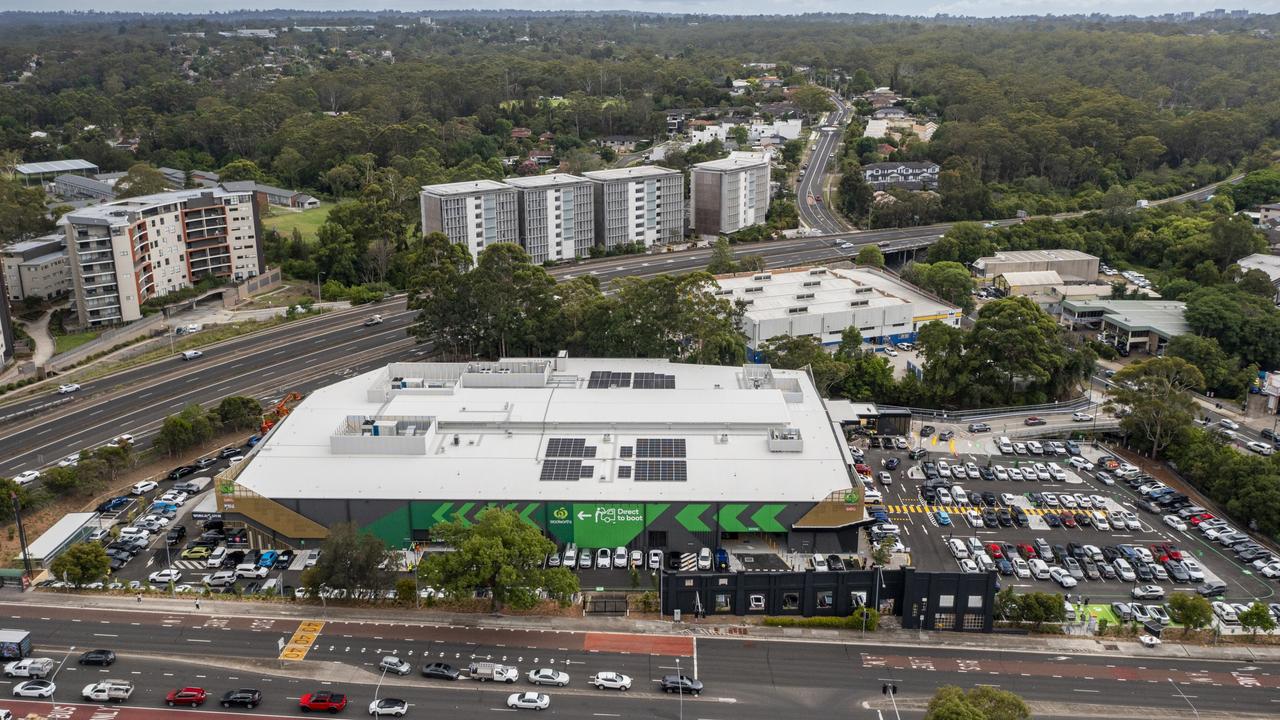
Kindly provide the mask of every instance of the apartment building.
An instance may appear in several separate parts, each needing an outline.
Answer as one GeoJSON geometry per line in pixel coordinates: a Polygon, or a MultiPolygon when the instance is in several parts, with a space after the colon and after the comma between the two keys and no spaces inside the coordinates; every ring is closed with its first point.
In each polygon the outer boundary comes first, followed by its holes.
{"type": "Polygon", "coordinates": [[[71,292],[73,286],[66,245],[66,236],[60,232],[50,235],[14,243],[4,247],[0,254],[7,297],[13,302],[29,297],[49,299],[71,292]]]}
{"type": "Polygon", "coordinates": [[[424,186],[420,192],[420,203],[423,234],[442,231],[452,242],[464,245],[475,258],[486,247],[499,242],[519,243],[518,190],[506,184],[489,179],[424,186]]]}
{"type": "Polygon", "coordinates": [[[734,233],[744,228],[765,222],[769,205],[770,164],[764,153],[738,152],[728,158],[695,164],[691,169],[691,204],[693,208],[693,229],[696,234],[707,236],[734,233]]]}
{"type": "Polygon", "coordinates": [[[679,171],[653,166],[638,166],[582,173],[593,185],[596,245],[608,249],[627,244],[637,244],[648,247],[682,241],[684,236],[685,214],[684,177],[679,171]]]}
{"type": "Polygon", "coordinates": [[[509,179],[506,183],[518,191],[519,232],[522,245],[535,263],[569,260],[588,255],[595,240],[595,231],[592,183],[585,178],[564,173],[509,179]]]}
{"type": "Polygon", "coordinates": [[[63,217],[78,314],[82,325],[99,326],[138,320],[143,302],[192,285],[208,275],[240,280],[262,273],[261,226],[252,192],[232,192],[221,188],[202,188],[137,197],[74,211],[63,217]]]}

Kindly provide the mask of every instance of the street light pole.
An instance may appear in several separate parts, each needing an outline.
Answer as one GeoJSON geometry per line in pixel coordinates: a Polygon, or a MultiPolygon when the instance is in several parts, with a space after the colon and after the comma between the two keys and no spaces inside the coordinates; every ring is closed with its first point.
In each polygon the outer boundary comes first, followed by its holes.
{"type": "Polygon", "coordinates": [[[320,302],[322,301],[321,288],[321,279],[326,274],[317,269],[317,301],[320,302]]]}
{"type": "Polygon", "coordinates": [[[882,679],[882,694],[888,695],[891,699],[892,706],[894,710],[896,720],[902,720],[896,705],[896,694],[898,691],[897,680],[893,679],[882,679]]]}
{"type": "Polygon", "coordinates": [[[680,668],[680,658],[676,657],[677,673],[677,693],[679,697],[679,720],[683,720],[683,677],[680,668]]]}

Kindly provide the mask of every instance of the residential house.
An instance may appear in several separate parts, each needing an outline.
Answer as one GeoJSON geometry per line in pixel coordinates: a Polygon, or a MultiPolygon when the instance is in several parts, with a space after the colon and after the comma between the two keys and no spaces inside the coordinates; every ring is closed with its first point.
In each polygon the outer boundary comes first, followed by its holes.
{"type": "Polygon", "coordinates": [[[899,120],[907,118],[909,115],[905,108],[892,106],[878,109],[873,112],[871,116],[872,119],[895,119],[899,120]]]}
{"type": "Polygon", "coordinates": [[[892,163],[870,163],[862,168],[866,182],[875,190],[894,188],[915,190],[936,188],[940,166],[931,162],[906,162],[892,163]]]}
{"type": "Polygon", "coordinates": [[[519,127],[511,129],[510,137],[513,139],[527,139],[532,136],[532,132],[529,128],[519,127]]]}

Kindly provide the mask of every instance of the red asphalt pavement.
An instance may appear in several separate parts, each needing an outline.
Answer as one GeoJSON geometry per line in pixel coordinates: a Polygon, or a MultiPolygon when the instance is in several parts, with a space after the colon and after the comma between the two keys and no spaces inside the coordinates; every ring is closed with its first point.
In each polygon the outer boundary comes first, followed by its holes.
{"type": "MultiPolygon", "coordinates": [[[[51,720],[167,720],[179,714],[186,720],[210,720],[215,717],[219,720],[225,720],[225,716],[244,716],[244,713],[228,712],[217,710],[198,710],[186,708],[149,708],[118,705],[102,705],[82,703],[49,702],[29,700],[7,699],[0,702],[0,706],[11,711],[16,720],[32,714],[51,720]]],[[[276,717],[296,720],[296,716],[283,716],[254,712],[254,719],[276,717]]]]}

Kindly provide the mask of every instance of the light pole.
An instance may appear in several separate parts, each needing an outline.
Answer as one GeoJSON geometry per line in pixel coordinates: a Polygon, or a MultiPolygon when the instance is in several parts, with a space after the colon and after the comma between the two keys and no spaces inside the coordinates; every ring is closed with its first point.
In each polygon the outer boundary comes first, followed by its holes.
{"type": "Polygon", "coordinates": [[[317,269],[317,301],[322,303],[321,284],[321,279],[325,274],[317,269]]]}
{"type": "Polygon", "coordinates": [[[1197,720],[1200,717],[1196,708],[1188,696],[1186,696],[1177,684],[1169,677],[1168,680],[1181,697],[1184,699],[1191,708],[1197,720]]]}
{"type": "Polygon", "coordinates": [[[884,679],[882,686],[882,694],[888,695],[891,699],[892,706],[894,710],[896,720],[902,720],[896,705],[896,695],[898,691],[897,681],[893,679],[884,679]]]}
{"type": "Polygon", "coordinates": [[[378,696],[380,691],[380,687],[388,668],[384,665],[381,672],[379,680],[375,688],[375,692],[373,701],[375,708],[378,701],[378,696]]]}
{"type": "Polygon", "coordinates": [[[679,720],[683,720],[683,696],[684,692],[683,681],[683,677],[680,668],[680,659],[678,656],[676,659],[677,679],[677,693],[679,697],[679,720]]]}

